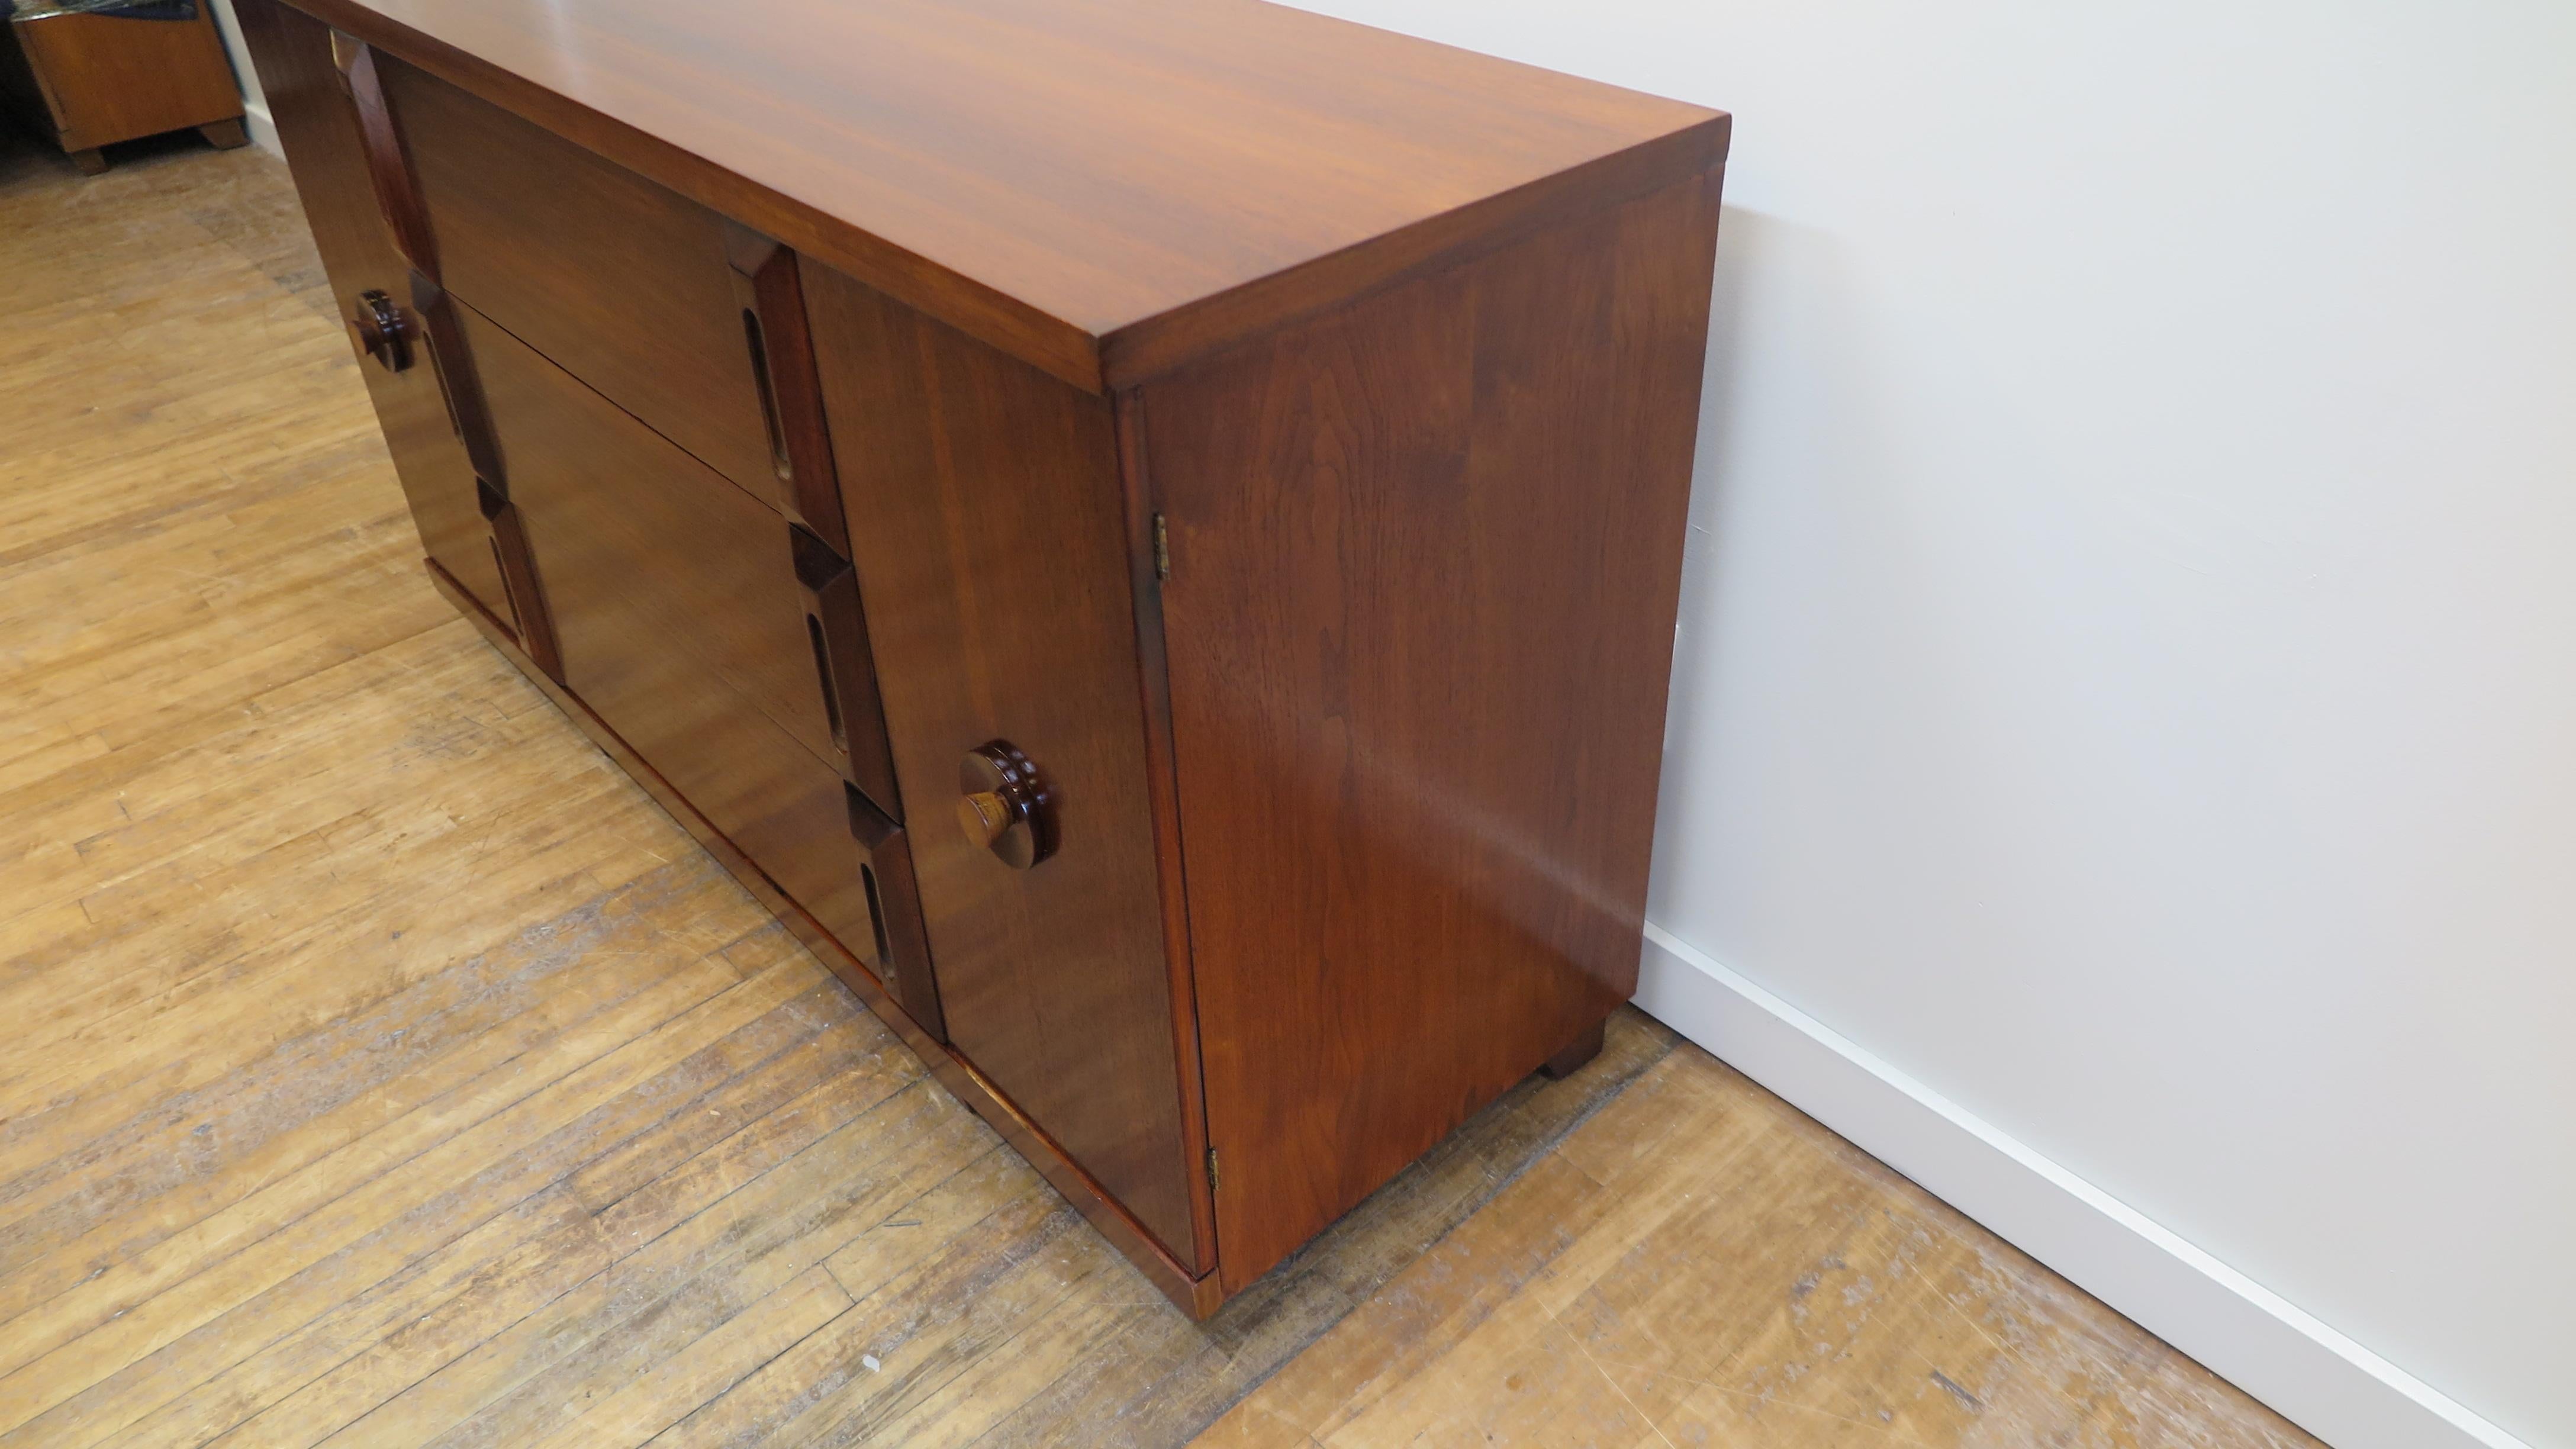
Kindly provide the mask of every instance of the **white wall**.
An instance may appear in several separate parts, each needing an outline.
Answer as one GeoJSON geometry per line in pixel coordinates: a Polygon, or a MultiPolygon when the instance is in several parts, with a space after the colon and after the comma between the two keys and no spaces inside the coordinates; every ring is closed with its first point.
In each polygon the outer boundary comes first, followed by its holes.
{"type": "Polygon", "coordinates": [[[1653,900],[1656,926],[2042,1157],[2533,1446],[2576,1447],[2576,5],[2552,3],[1872,3],[1862,0],[1304,0],[1310,7],[1736,112],[1653,900]]]}
{"type": "Polygon", "coordinates": [[[211,0],[213,15],[244,99],[246,127],[255,143],[275,156],[283,154],[274,123],[230,0],[211,0]]]}

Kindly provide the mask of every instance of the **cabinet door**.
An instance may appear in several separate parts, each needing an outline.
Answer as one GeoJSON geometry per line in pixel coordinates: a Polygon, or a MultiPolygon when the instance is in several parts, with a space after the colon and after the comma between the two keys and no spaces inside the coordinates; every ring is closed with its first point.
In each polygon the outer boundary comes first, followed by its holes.
{"type": "MultiPolygon", "coordinates": [[[[332,57],[327,26],[271,0],[241,0],[239,12],[306,215],[344,320],[356,313],[367,294],[378,293],[407,314],[413,295],[410,274],[379,209],[354,117],[332,57]]],[[[415,340],[400,372],[362,358],[359,365],[427,555],[507,627],[514,620],[488,526],[479,506],[471,464],[454,430],[425,344],[415,340]]]]}
{"type": "Polygon", "coordinates": [[[1203,1177],[1183,1113],[1198,1089],[1181,1072],[1162,912],[1124,514],[1109,406],[809,260],[802,278],[859,582],[951,1043],[1181,1262],[1205,1264],[1203,1177]],[[1035,763],[1053,799],[1054,854],[1022,867],[969,835],[956,817],[969,754],[999,739],[1035,763]]]}

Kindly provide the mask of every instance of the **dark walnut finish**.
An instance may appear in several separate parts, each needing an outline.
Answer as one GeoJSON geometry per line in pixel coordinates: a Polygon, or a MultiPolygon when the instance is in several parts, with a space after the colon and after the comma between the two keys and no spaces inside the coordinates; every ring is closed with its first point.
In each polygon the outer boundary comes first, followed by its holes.
{"type": "Polygon", "coordinates": [[[543,563],[542,586],[564,658],[562,680],[739,847],[743,854],[882,976],[926,976],[927,962],[887,958],[899,948],[918,955],[922,938],[905,833],[874,809],[857,805],[828,759],[822,692],[787,551],[790,537],[776,515],[469,308],[463,329],[489,389],[505,477],[543,563]]]}
{"type": "MultiPolygon", "coordinates": [[[[263,87],[332,288],[351,319],[372,311],[370,299],[380,298],[403,319],[414,359],[426,357],[425,325],[413,301],[412,270],[377,199],[366,149],[322,27],[270,4],[239,6],[238,14],[258,62],[263,87]]],[[[370,362],[360,367],[427,554],[459,585],[516,631],[489,528],[479,509],[473,468],[443,396],[437,369],[417,361],[399,371],[370,362]]]]}
{"type": "Polygon", "coordinates": [[[1262,1144],[1233,1158],[1217,1221],[1231,1290],[1331,1220],[1634,991],[1672,636],[1609,623],[1675,616],[1686,490],[1626,487],[1625,479],[1687,479],[1694,438],[1718,197],[1713,179],[1686,182],[1317,318],[1143,390],[1148,478],[1166,513],[1172,570],[1163,599],[1209,1129],[1214,1141],[1262,1144]]]}
{"type": "Polygon", "coordinates": [[[242,0],[246,24],[441,588],[1185,1310],[1207,1314],[1526,1073],[1577,1070],[1635,981],[1727,121],[1723,115],[1247,0],[292,0],[242,0]]]}
{"type": "Polygon", "coordinates": [[[724,223],[716,214],[394,59],[381,58],[378,74],[400,131],[446,287],[743,488],[774,502],[776,495],[755,373],[726,255],[724,223]]]}
{"type": "Polygon", "coordinates": [[[916,863],[951,1043],[1068,1146],[1177,1257],[1197,1258],[1190,1206],[1196,1149],[1183,1132],[1144,750],[1144,728],[1114,437],[1108,404],[826,268],[814,267],[806,286],[830,429],[845,458],[841,481],[900,785],[919,822],[916,863]],[[967,756],[999,738],[1015,746],[1050,779],[1060,846],[1051,860],[1016,870],[955,820],[967,756]]]}

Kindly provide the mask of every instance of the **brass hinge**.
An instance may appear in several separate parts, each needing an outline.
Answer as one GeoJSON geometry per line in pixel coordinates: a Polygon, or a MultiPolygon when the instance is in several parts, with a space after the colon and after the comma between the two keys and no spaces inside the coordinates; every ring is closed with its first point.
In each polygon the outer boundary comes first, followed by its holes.
{"type": "Polygon", "coordinates": [[[1212,1194],[1217,1191],[1220,1185],[1220,1169],[1218,1151],[1211,1146],[1206,1152],[1206,1168],[1209,1187],[1212,1194]]]}
{"type": "Polygon", "coordinates": [[[1157,580],[1169,581],[1172,571],[1166,515],[1158,512],[1153,515],[1153,545],[1157,580]]]}

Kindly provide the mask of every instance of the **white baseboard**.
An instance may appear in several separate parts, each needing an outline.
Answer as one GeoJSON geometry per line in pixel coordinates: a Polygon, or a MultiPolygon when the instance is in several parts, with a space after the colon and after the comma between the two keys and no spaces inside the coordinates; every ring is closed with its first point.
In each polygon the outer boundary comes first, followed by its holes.
{"type": "Polygon", "coordinates": [[[272,155],[282,157],[283,151],[275,125],[265,105],[246,99],[244,117],[245,127],[255,145],[272,155]]]}
{"type": "Polygon", "coordinates": [[[2516,1439],[2338,1332],[1952,1103],[1651,922],[1636,1005],[2337,1449],[2530,1449],[2516,1439]]]}
{"type": "Polygon", "coordinates": [[[215,22],[244,103],[244,123],[253,143],[272,155],[283,157],[283,152],[273,118],[266,103],[230,0],[211,0],[215,22]]]}

